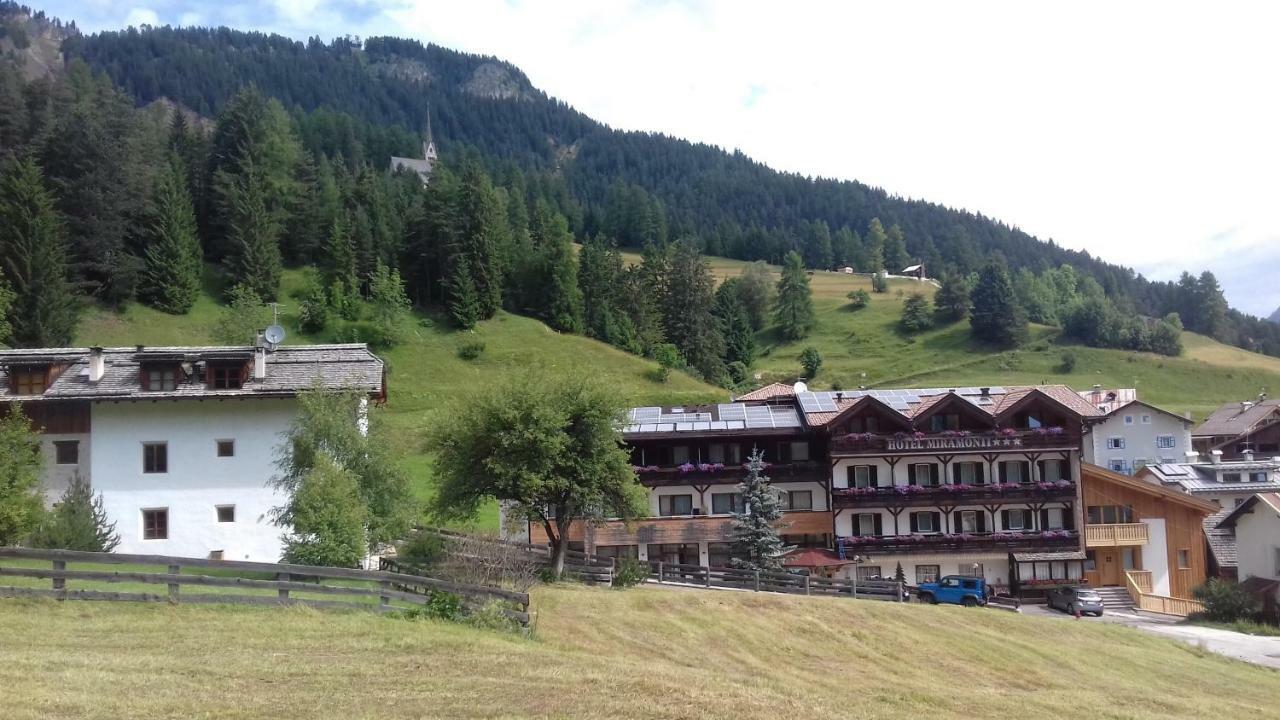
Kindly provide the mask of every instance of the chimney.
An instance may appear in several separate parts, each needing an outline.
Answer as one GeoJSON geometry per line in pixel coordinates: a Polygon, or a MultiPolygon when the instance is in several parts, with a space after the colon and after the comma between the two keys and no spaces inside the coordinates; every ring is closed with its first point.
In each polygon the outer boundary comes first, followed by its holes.
{"type": "Polygon", "coordinates": [[[1211,452],[1211,459],[1213,464],[1220,464],[1222,460],[1223,452],[1220,450],[1216,449],[1211,452]]]}
{"type": "Polygon", "coordinates": [[[1254,458],[1253,450],[1246,450],[1242,453],[1242,457],[1245,462],[1253,462],[1254,458]]]}
{"type": "Polygon", "coordinates": [[[103,378],[105,370],[105,361],[102,347],[90,347],[88,367],[89,371],[89,381],[93,383],[97,383],[103,378]]]}
{"type": "Polygon", "coordinates": [[[842,401],[843,399],[843,392],[838,390],[835,394],[835,399],[837,403],[842,401]]]}
{"type": "Polygon", "coordinates": [[[980,393],[982,397],[989,397],[990,393],[990,389],[991,388],[987,387],[980,388],[980,393]]]}
{"type": "Polygon", "coordinates": [[[1184,453],[1185,458],[1186,462],[1191,463],[1195,463],[1199,462],[1199,452],[1194,450],[1189,450],[1184,453]]]}
{"type": "Polygon", "coordinates": [[[264,379],[266,374],[266,356],[265,337],[263,332],[259,331],[256,336],[254,346],[253,380],[260,380],[264,379]]]}

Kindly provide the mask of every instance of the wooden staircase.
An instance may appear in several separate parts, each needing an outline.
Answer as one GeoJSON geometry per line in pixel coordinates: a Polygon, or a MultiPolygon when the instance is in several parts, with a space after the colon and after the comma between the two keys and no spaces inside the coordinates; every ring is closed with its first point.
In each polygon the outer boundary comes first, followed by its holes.
{"type": "Polygon", "coordinates": [[[1134,606],[1133,601],[1127,589],[1122,586],[1104,586],[1095,588],[1102,599],[1105,611],[1131,611],[1134,606]]]}

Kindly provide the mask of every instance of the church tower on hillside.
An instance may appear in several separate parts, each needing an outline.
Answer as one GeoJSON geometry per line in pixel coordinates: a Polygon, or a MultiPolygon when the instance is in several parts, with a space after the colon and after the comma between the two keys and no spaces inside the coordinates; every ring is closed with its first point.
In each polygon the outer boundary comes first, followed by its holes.
{"type": "Polygon", "coordinates": [[[428,111],[425,135],[422,142],[422,158],[407,158],[392,156],[390,160],[391,171],[407,170],[416,173],[424,185],[428,184],[433,170],[438,157],[432,134],[430,116],[428,111]]]}
{"type": "Polygon", "coordinates": [[[423,158],[433,165],[437,160],[437,152],[432,133],[430,112],[428,109],[425,137],[422,144],[423,152],[423,158]]]}

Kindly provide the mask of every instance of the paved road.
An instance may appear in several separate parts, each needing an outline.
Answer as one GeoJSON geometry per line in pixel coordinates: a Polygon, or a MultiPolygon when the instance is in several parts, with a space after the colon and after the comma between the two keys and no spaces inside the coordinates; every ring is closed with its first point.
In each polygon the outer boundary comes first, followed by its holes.
{"type": "MultiPolygon", "coordinates": [[[[1255,636],[1229,631],[1186,624],[1170,619],[1141,613],[1110,611],[1101,618],[1083,618],[1080,622],[1107,622],[1120,624],[1179,640],[1226,656],[1280,670],[1280,637],[1255,636]]],[[[1027,605],[1022,608],[1022,614],[1068,620],[1073,619],[1064,613],[1038,605],[1027,605]]]]}

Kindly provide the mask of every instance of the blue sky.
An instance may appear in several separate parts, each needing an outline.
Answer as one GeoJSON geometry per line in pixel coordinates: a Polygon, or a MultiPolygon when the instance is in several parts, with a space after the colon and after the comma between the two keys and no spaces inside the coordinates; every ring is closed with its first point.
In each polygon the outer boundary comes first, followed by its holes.
{"type": "Polygon", "coordinates": [[[1266,316],[1280,304],[1280,176],[1280,94],[1276,93],[1280,46],[1270,35],[1280,24],[1280,7],[1262,3],[944,2],[863,3],[702,0],[647,2],[480,0],[447,3],[422,0],[225,0],[59,0],[32,4],[91,31],[144,23],[226,25],[303,37],[399,35],[510,60],[527,72],[534,84],[615,128],[654,130],[739,150],[780,169],[815,175],[857,179],[896,193],[982,212],[1054,241],[1132,266],[1157,279],[1173,279],[1181,269],[1215,271],[1234,306],[1266,316]]]}

